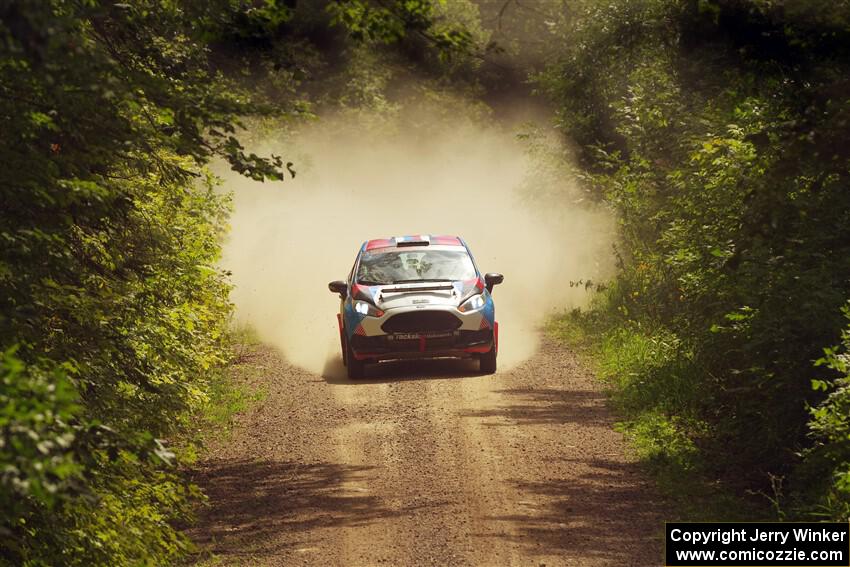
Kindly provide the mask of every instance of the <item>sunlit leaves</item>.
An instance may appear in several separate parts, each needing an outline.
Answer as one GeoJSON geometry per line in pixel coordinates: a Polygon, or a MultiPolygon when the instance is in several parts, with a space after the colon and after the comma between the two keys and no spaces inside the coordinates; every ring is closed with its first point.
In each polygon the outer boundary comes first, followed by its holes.
{"type": "Polygon", "coordinates": [[[48,371],[41,365],[27,365],[16,356],[16,348],[9,348],[0,359],[0,468],[0,505],[6,515],[24,509],[26,500],[31,498],[50,508],[62,492],[72,487],[69,483],[80,475],[82,468],[75,460],[73,446],[77,436],[76,421],[82,410],[77,392],[68,377],[68,372],[73,369],[72,364],[58,365],[48,371]]]}
{"type": "Polygon", "coordinates": [[[448,60],[454,55],[467,53],[475,47],[472,33],[463,26],[451,23],[441,22],[432,0],[393,0],[389,2],[375,2],[371,0],[333,0],[328,5],[328,10],[332,17],[333,23],[344,27],[354,40],[388,44],[398,42],[408,36],[419,36],[431,44],[437,51],[441,59],[448,60]]]}
{"type": "MultiPolygon", "coordinates": [[[[837,521],[846,519],[850,514],[850,325],[841,332],[842,343],[840,347],[825,348],[822,357],[815,362],[816,366],[826,368],[838,373],[840,377],[830,382],[820,379],[812,379],[812,389],[827,392],[827,397],[818,406],[811,408],[810,433],[816,443],[808,452],[808,458],[814,461],[825,460],[832,469],[832,486],[827,489],[827,494],[824,500],[829,504],[825,508],[829,515],[837,521]]],[[[850,321],[850,302],[841,309],[845,317],[850,321]]]]}
{"type": "Polygon", "coordinates": [[[57,2],[15,3],[3,10],[0,30],[0,227],[0,440],[0,563],[43,565],[113,565],[168,564],[187,544],[171,523],[187,515],[191,492],[174,472],[175,456],[163,439],[177,434],[188,412],[205,402],[205,380],[223,361],[222,332],[229,309],[225,276],[216,269],[227,201],[215,193],[199,166],[218,155],[255,179],[283,177],[283,158],[268,159],[244,150],[236,137],[237,117],[257,109],[240,90],[210,69],[206,46],[195,38],[195,20],[186,14],[196,6],[181,2],[149,1],[125,3],[57,2]]]}
{"type": "Polygon", "coordinates": [[[704,416],[714,433],[698,441],[702,451],[731,474],[729,480],[752,490],[776,476],[805,471],[821,458],[818,485],[802,472],[789,485],[791,506],[810,511],[819,498],[831,515],[847,508],[840,504],[850,455],[837,451],[832,433],[805,439],[806,421],[837,424],[837,415],[847,411],[836,392],[845,390],[841,359],[828,350],[812,391],[813,365],[823,346],[835,340],[840,327],[839,308],[850,295],[850,153],[845,142],[850,131],[850,99],[843,85],[850,70],[847,3],[747,1],[743,2],[643,0],[632,2],[570,2],[558,27],[563,52],[539,80],[559,105],[559,126],[578,143],[590,183],[620,213],[621,271],[608,293],[612,309],[623,321],[673,331],[694,355],[691,406],[672,411],[704,416]],[[816,440],[824,446],[806,462],[794,457],[816,440]],[[826,390],[830,399],[810,416],[806,408],[821,402],[826,390]],[[747,432],[763,432],[756,440],[747,432]]]}

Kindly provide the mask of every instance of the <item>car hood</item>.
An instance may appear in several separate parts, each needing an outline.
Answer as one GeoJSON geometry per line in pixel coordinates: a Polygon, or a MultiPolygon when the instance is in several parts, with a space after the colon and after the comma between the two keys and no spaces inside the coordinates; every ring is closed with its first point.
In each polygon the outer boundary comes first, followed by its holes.
{"type": "Polygon", "coordinates": [[[472,295],[483,292],[484,287],[481,277],[469,280],[464,280],[440,282],[417,282],[370,286],[355,285],[354,299],[363,299],[384,310],[406,307],[429,305],[457,307],[472,295]]]}

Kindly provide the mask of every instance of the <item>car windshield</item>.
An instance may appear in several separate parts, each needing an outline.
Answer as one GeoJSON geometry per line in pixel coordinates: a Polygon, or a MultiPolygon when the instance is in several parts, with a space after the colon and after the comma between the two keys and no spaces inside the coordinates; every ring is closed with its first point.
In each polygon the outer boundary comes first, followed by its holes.
{"type": "Polygon", "coordinates": [[[409,282],[469,280],[476,277],[475,268],[466,250],[445,250],[414,248],[402,249],[392,248],[366,251],[362,254],[357,274],[357,282],[366,285],[380,285],[409,282]]]}

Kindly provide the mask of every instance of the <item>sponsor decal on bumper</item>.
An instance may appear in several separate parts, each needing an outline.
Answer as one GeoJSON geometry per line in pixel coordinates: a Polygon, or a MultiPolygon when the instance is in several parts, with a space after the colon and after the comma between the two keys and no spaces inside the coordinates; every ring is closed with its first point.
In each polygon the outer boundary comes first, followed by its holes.
{"type": "Polygon", "coordinates": [[[442,338],[454,336],[459,336],[457,332],[448,331],[446,332],[434,332],[412,333],[400,333],[390,334],[386,336],[388,341],[399,340],[417,340],[421,338],[429,339],[438,338],[442,338]]]}

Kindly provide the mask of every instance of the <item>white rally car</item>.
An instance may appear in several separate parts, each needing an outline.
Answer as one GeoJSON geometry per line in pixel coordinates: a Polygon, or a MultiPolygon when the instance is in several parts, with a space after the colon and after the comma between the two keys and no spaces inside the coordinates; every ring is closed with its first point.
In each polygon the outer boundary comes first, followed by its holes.
{"type": "Polygon", "coordinates": [[[504,281],[500,273],[488,273],[482,277],[465,242],[460,237],[420,235],[371,240],[363,243],[347,280],[330,282],[329,289],[340,295],[341,303],[338,320],[343,360],[351,379],[363,378],[366,363],[395,359],[448,357],[461,358],[478,357],[481,373],[495,373],[498,348],[498,326],[491,294],[494,286],[504,281]]]}

